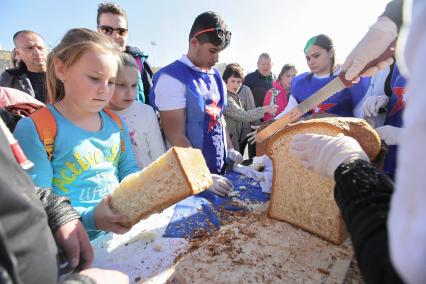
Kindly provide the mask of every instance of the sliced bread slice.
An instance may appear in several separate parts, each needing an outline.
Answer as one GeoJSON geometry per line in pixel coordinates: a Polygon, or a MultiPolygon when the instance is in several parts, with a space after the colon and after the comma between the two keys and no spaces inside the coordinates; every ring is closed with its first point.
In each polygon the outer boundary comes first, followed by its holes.
{"type": "Polygon", "coordinates": [[[212,177],[206,164],[204,157],[199,149],[187,148],[173,147],[155,161],[141,171],[127,176],[120,184],[111,195],[112,196],[111,205],[113,209],[128,216],[133,224],[180,201],[193,194],[196,194],[210,187],[213,183],[212,177]]]}
{"type": "Polygon", "coordinates": [[[288,222],[324,238],[339,245],[346,237],[346,230],[338,208],[334,199],[334,180],[320,175],[313,171],[307,169],[293,156],[289,152],[289,145],[292,139],[293,135],[301,133],[311,133],[335,136],[341,133],[355,138],[359,143],[370,159],[374,159],[380,151],[380,138],[374,130],[364,119],[332,117],[303,121],[290,125],[272,137],[268,145],[268,152],[273,161],[273,183],[268,214],[272,218],[288,222]]]}

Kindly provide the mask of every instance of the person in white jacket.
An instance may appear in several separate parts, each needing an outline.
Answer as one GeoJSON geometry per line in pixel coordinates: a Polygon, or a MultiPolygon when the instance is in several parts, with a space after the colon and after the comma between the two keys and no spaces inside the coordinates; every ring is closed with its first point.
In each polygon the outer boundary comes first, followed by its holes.
{"type": "MultiPolygon", "coordinates": [[[[411,23],[407,28],[408,34],[406,38],[400,32],[397,50],[400,54],[397,58],[398,66],[408,81],[406,87],[407,97],[404,115],[404,129],[387,134],[399,141],[398,164],[394,189],[389,206],[387,222],[387,234],[391,263],[404,283],[426,283],[426,183],[424,176],[426,167],[426,133],[426,83],[424,73],[426,62],[426,1],[422,0],[404,1],[409,8],[411,23]],[[409,73],[404,74],[404,69],[409,73]]],[[[334,171],[339,164],[361,158],[363,152],[355,141],[348,137],[331,137],[323,135],[311,135],[307,134],[302,137],[298,137],[293,145],[294,153],[310,168],[319,170],[329,168],[327,175],[337,177],[339,173],[334,171]],[[318,149],[322,155],[317,155],[318,149]],[[334,165],[329,167],[325,165],[334,165]]],[[[395,0],[389,3],[385,12],[370,29],[350,54],[341,69],[346,71],[346,79],[355,80],[366,64],[380,55],[397,36],[402,16],[402,0],[395,0]],[[391,11],[396,11],[399,16],[393,17],[391,11]]],[[[388,65],[393,61],[382,62],[367,71],[370,76],[388,65]]],[[[366,187],[358,193],[363,194],[374,189],[366,187]]],[[[407,25],[407,14],[404,14],[404,25],[407,25]]],[[[374,204],[378,200],[371,200],[370,205],[374,204]]]]}
{"type": "Polygon", "coordinates": [[[146,167],[160,156],[166,151],[165,144],[162,136],[157,117],[152,107],[136,100],[137,90],[138,69],[135,61],[131,56],[125,53],[120,53],[121,63],[118,70],[115,85],[115,90],[113,96],[110,101],[108,107],[123,118],[128,128],[130,135],[136,160],[138,165],[141,169],[146,167]]]}

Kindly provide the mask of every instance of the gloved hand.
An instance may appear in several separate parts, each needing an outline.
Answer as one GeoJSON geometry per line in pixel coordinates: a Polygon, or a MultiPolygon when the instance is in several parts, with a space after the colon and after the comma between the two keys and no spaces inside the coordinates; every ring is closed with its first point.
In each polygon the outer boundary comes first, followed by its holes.
{"type": "Polygon", "coordinates": [[[388,103],[389,99],[387,96],[375,96],[375,95],[367,98],[362,108],[363,108],[364,117],[374,117],[378,115],[378,112],[380,108],[384,106],[388,103]]]}
{"type": "Polygon", "coordinates": [[[212,174],[213,181],[213,185],[212,186],[208,188],[208,190],[220,196],[224,196],[226,195],[233,190],[233,186],[231,182],[226,178],[222,176],[216,174],[212,174]]]}
{"type": "Polygon", "coordinates": [[[239,152],[232,148],[228,148],[227,151],[227,158],[231,160],[236,164],[241,164],[243,161],[243,156],[239,152]]]}
{"type": "Polygon", "coordinates": [[[356,140],[348,136],[341,134],[335,137],[325,135],[309,134],[298,134],[293,136],[293,140],[290,145],[290,153],[297,157],[306,168],[313,170],[324,176],[333,178],[336,168],[344,162],[356,159],[361,159],[369,161],[368,157],[356,140]]]}
{"type": "Polygon", "coordinates": [[[251,128],[255,131],[253,131],[247,134],[248,140],[247,138],[248,143],[250,143],[252,145],[256,143],[256,136],[257,132],[260,127],[261,126],[253,126],[252,124],[251,128]]]}
{"type": "MultiPolygon", "coordinates": [[[[376,23],[372,25],[366,34],[348,56],[342,66],[342,71],[346,71],[345,78],[350,81],[355,81],[362,69],[371,61],[380,56],[397,36],[397,26],[393,21],[386,17],[379,17],[376,23]]],[[[393,58],[389,58],[388,60],[381,62],[374,67],[368,69],[363,75],[368,76],[374,75],[378,70],[382,70],[393,63],[393,58]]]]}
{"type": "Polygon", "coordinates": [[[399,145],[399,140],[401,128],[396,127],[389,125],[384,125],[386,126],[382,126],[375,129],[378,133],[380,136],[382,140],[384,140],[387,145],[399,145]]]}

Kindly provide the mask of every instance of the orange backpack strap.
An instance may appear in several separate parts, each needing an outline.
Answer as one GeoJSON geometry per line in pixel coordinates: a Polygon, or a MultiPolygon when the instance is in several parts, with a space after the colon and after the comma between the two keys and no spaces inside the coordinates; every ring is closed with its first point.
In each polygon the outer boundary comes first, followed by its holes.
{"type": "Polygon", "coordinates": [[[51,160],[53,155],[54,149],[55,138],[57,133],[57,128],[56,121],[51,111],[46,107],[44,107],[34,112],[29,116],[33,121],[37,130],[39,137],[43,144],[47,153],[48,159],[51,160]]]}
{"type": "Polygon", "coordinates": [[[124,128],[122,121],[119,116],[112,111],[112,110],[105,108],[102,110],[108,115],[116,122],[120,129],[121,133],[121,152],[124,152],[125,150],[125,143],[124,139],[125,135],[124,128]]]}

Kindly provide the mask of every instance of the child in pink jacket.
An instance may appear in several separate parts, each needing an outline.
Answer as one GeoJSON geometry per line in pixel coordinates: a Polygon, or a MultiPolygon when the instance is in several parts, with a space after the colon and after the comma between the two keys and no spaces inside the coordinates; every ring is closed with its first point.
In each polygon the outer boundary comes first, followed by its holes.
{"type": "MultiPolygon", "coordinates": [[[[283,65],[283,67],[279,75],[277,80],[273,83],[273,87],[269,90],[267,92],[264,99],[263,105],[270,105],[270,104],[279,106],[275,115],[275,116],[279,114],[284,110],[287,105],[288,101],[288,97],[290,93],[291,82],[294,76],[296,76],[297,72],[294,65],[290,64],[283,65]]],[[[265,112],[263,120],[268,121],[272,120],[275,117],[268,113],[265,112]]]]}

